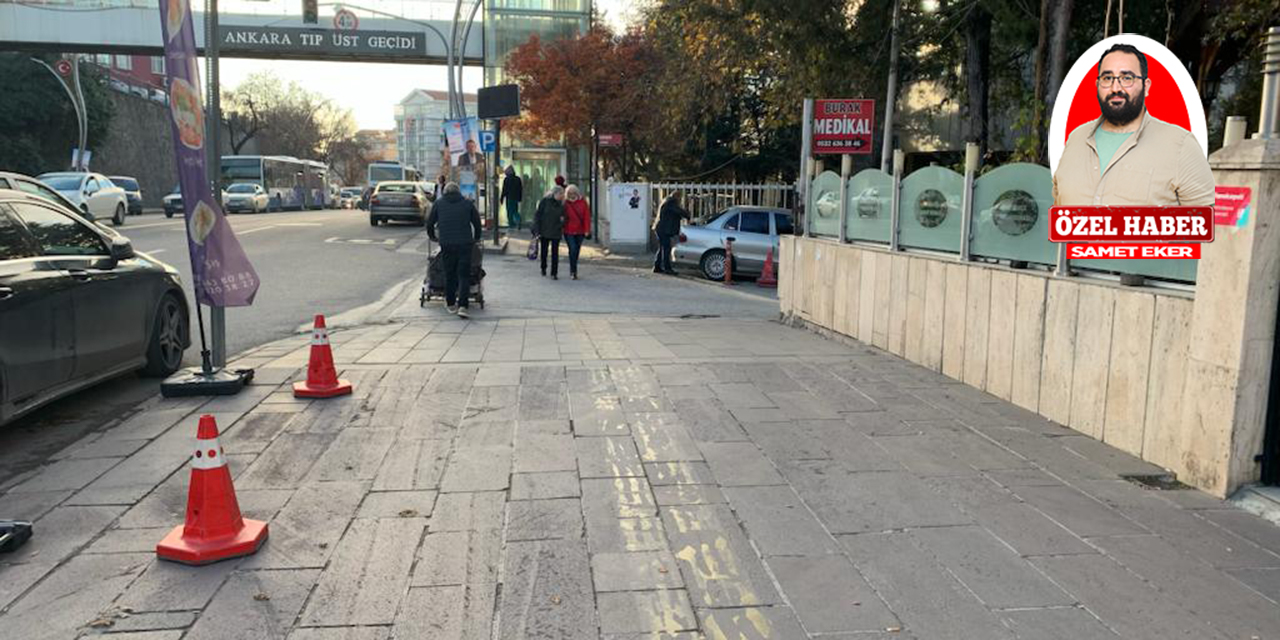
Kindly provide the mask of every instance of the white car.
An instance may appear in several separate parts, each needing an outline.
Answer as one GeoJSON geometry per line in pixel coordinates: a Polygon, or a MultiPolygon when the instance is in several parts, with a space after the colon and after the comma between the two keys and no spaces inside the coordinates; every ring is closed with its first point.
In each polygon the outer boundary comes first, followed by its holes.
{"type": "Polygon", "coordinates": [[[253,213],[263,212],[269,210],[269,196],[261,185],[253,183],[236,183],[230,185],[224,192],[224,210],[229,213],[245,211],[253,213]]]}
{"type": "Polygon", "coordinates": [[[95,173],[67,172],[56,172],[39,175],[38,179],[59,192],[82,211],[88,213],[95,219],[104,221],[110,219],[115,226],[124,225],[128,206],[126,192],[101,174],[95,173]]]}

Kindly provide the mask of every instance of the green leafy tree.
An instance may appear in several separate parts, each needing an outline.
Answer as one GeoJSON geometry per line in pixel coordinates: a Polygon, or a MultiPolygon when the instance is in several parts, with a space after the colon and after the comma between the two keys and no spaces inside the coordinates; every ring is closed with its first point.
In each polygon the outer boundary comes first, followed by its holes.
{"type": "MultiPolygon", "coordinates": [[[[21,53],[1,53],[0,58],[0,118],[0,168],[31,175],[69,168],[72,150],[78,144],[79,132],[74,106],[58,82],[45,68],[31,60],[32,55],[21,53]]],[[[101,147],[107,138],[115,112],[104,77],[94,66],[81,63],[81,83],[88,114],[87,147],[91,150],[101,147]]],[[[50,55],[36,56],[51,65],[58,57],[50,55]]]]}

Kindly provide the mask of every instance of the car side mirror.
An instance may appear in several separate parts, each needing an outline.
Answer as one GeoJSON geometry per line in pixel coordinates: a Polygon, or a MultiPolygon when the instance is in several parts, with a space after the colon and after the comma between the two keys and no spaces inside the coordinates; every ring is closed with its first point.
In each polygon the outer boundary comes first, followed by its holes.
{"type": "Polygon", "coordinates": [[[110,254],[113,259],[117,261],[131,259],[137,256],[131,243],[128,239],[121,237],[116,237],[111,239],[110,254]]]}

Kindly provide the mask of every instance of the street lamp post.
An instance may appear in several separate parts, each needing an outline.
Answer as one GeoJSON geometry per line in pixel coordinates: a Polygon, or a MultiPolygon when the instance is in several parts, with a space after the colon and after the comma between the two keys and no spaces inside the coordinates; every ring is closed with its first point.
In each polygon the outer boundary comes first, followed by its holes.
{"type": "Polygon", "coordinates": [[[32,61],[42,66],[52,74],[67,94],[72,104],[76,115],[79,135],[77,151],[73,159],[73,170],[82,171],[86,170],[85,162],[85,150],[87,143],[87,110],[85,105],[81,82],[79,76],[80,54],[71,54],[70,63],[72,67],[71,71],[73,79],[74,92],[62,76],[44,61],[37,58],[31,58],[32,61]]]}

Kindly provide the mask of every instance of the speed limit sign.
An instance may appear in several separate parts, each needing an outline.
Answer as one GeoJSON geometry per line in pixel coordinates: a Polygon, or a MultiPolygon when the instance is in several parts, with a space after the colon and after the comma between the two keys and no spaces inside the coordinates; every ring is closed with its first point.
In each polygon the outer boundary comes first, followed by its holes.
{"type": "Polygon", "coordinates": [[[61,59],[56,62],[55,67],[58,74],[62,76],[67,76],[71,74],[72,70],[72,65],[70,61],[65,59],[61,59]]]}
{"type": "Polygon", "coordinates": [[[339,30],[348,31],[352,31],[357,29],[359,24],[358,17],[351,11],[347,9],[340,9],[335,14],[333,20],[334,27],[339,30]]]}

